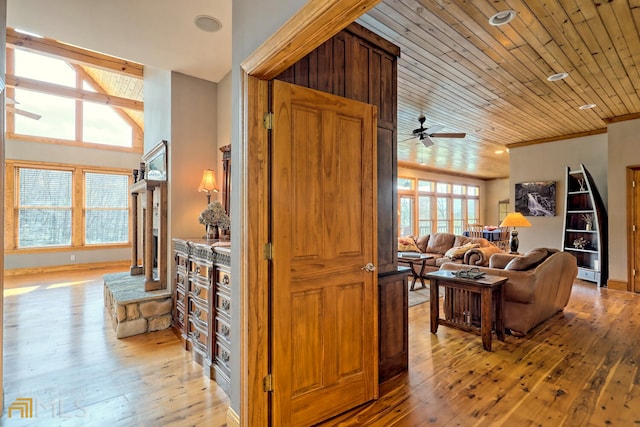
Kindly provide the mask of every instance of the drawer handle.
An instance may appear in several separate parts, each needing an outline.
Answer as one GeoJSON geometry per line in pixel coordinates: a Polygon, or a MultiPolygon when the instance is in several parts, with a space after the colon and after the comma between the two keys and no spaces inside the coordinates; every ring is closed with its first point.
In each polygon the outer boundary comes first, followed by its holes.
{"type": "Polygon", "coordinates": [[[199,340],[200,334],[200,332],[198,331],[194,331],[192,335],[193,335],[193,337],[197,340],[199,340]]]}
{"type": "Polygon", "coordinates": [[[228,274],[224,274],[223,279],[223,284],[228,286],[230,281],[229,275],[228,274]]]}
{"type": "Polygon", "coordinates": [[[196,274],[200,274],[200,266],[197,266],[195,270],[196,274]]]}
{"type": "Polygon", "coordinates": [[[230,334],[230,328],[228,326],[224,325],[221,327],[221,331],[223,336],[228,338],[230,334]]]}
{"type": "Polygon", "coordinates": [[[200,317],[201,314],[201,310],[200,309],[196,309],[194,313],[195,318],[196,317],[200,317]]]}
{"type": "Polygon", "coordinates": [[[180,284],[184,284],[184,278],[182,276],[178,276],[178,283],[180,284]]]}
{"type": "Polygon", "coordinates": [[[221,353],[221,360],[226,363],[228,363],[230,359],[230,355],[227,351],[223,350],[221,353]]]}
{"type": "Polygon", "coordinates": [[[224,299],[221,305],[223,310],[225,311],[229,311],[230,309],[230,302],[224,299]]]}
{"type": "Polygon", "coordinates": [[[178,318],[179,316],[179,320],[182,324],[184,321],[184,314],[181,312],[180,311],[178,318]]]}
{"type": "Polygon", "coordinates": [[[197,287],[196,287],[195,291],[195,295],[197,296],[201,296],[200,295],[202,291],[201,288],[197,287]]]}

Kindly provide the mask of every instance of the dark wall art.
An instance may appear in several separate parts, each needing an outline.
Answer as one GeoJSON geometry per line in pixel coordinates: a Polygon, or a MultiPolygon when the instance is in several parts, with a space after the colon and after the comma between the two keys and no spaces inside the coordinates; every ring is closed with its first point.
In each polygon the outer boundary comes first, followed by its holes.
{"type": "Polygon", "coordinates": [[[515,210],[521,213],[525,216],[555,216],[556,212],[556,181],[538,181],[536,182],[519,183],[515,184],[515,210]]]}

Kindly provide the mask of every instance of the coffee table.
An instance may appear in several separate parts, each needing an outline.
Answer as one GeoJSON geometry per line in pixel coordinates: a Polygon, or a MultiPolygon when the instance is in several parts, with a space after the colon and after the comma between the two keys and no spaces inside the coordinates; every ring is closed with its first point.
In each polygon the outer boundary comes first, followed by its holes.
{"type": "Polygon", "coordinates": [[[462,278],[456,276],[454,271],[439,270],[425,275],[430,281],[431,332],[435,334],[440,324],[481,335],[484,349],[491,352],[492,326],[492,313],[495,313],[495,332],[499,341],[505,341],[503,314],[503,285],[508,281],[506,277],[487,275],[479,279],[462,278]],[[446,318],[440,318],[439,307],[439,289],[442,285],[445,292],[444,312],[446,318]],[[479,327],[474,324],[472,315],[477,314],[475,294],[479,296],[480,302],[480,323],[479,327]]]}
{"type": "Polygon", "coordinates": [[[411,270],[412,276],[412,281],[410,289],[413,292],[416,280],[419,279],[422,287],[423,288],[427,287],[426,286],[423,275],[426,265],[426,261],[433,258],[433,256],[424,254],[414,253],[407,254],[399,251],[398,256],[398,262],[409,266],[411,270]],[[418,273],[417,268],[420,268],[418,273]]]}

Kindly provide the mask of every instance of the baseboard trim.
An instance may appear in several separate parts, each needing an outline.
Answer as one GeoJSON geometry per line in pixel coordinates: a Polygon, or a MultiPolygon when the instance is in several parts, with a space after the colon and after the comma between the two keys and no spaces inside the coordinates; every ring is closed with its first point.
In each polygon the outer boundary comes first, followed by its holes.
{"type": "Polygon", "coordinates": [[[229,406],[227,413],[227,426],[230,427],[240,427],[240,418],[238,414],[236,414],[234,410],[230,407],[229,406]]]}
{"type": "Polygon", "coordinates": [[[607,286],[609,289],[616,290],[630,291],[629,287],[627,282],[620,281],[616,280],[612,280],[610,278],[607,282],[607,286]]]}
{"type": "Polygon", "coordinates": [[[91,263],[81,264],[74,264],[54,266],[35,267],[7,270],[4,271],[4,277],[12,277],[24,275],[70,271],[74,271],[109,268],[118,268],[122,267],[123,271],[129,271],[130,265],[130,261],[116,261],[112,262],[91,263]]]}

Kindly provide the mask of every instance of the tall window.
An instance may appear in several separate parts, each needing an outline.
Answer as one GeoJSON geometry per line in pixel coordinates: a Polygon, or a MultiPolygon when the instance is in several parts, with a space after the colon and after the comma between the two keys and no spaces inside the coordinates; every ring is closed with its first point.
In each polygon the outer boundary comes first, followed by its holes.
{"type": "Polygon", "coordinates": [[[72,228],[72,172],[66,171],[25,168],[18,169],[19,194],[17,210],[18,214],[18,248],[57,246],[67,246],[71,244],[72,228]]]}
{"type": "Polygon", "coordinates": [[[423,235],[438,232],[448,232],[461,235],[467,222],[477,222],[479,218],[479,186],[402,177],[398,177],[399,211],[399,235],[404,236],[412,234],[423,235]],[[417,204],[412,201],[418,200],[417,204]]]}
{"type": "Polygon", "coordinates": [[[123,175],[106,174],[87,172],[85,176],[85,240],[87,244],[122,243],[128,242],[128,202],[129,198],[128,185],[128,177],[123,175]]]}
{"type": "Polygon", "coordinates": [[[16,188],[6,195],[15,208],[5,212],[8,224],[15,224],[7,228],[5,249],[12,250],[58,247],[80,247],[90,245],[129,244],[129,173],[122,171],[101,171],[94,167],[88,168],[72,166],[17,164],[12,161],[7,161],[7,169],[14,171],[7,175],[13,182],[7,182],[8,188],[16,188]]]}

